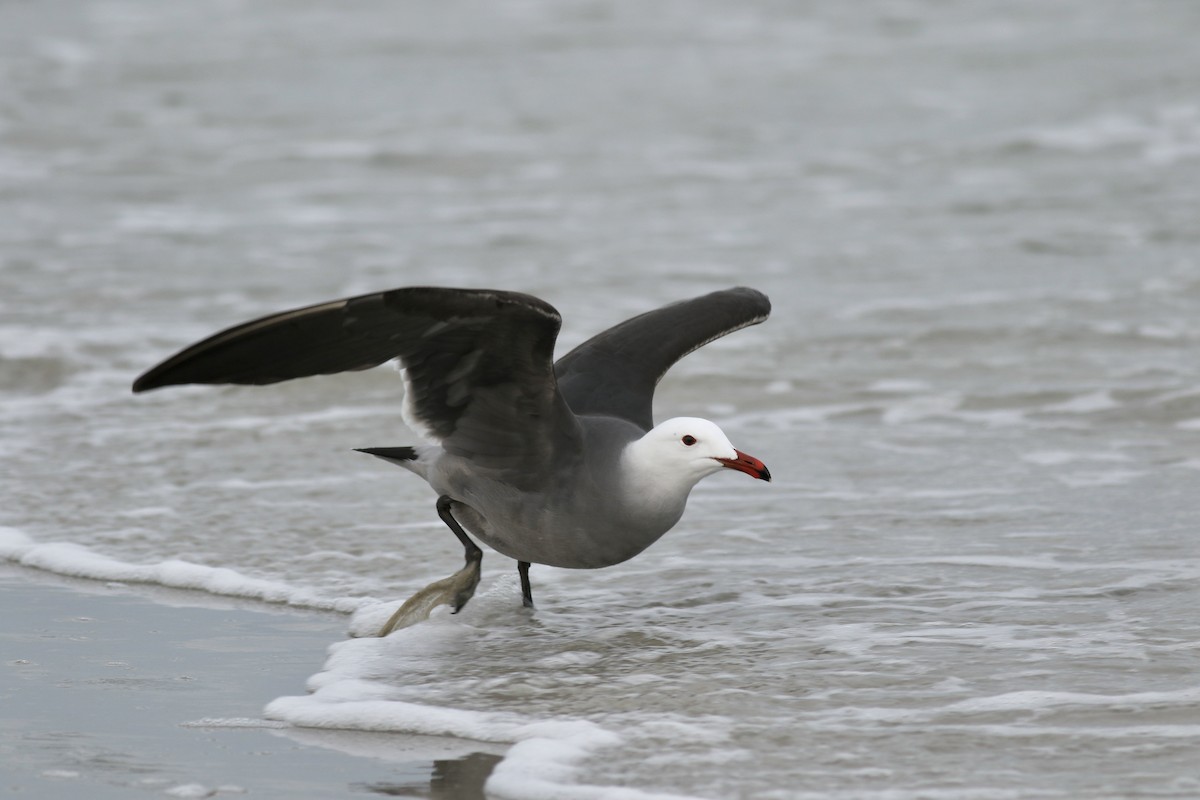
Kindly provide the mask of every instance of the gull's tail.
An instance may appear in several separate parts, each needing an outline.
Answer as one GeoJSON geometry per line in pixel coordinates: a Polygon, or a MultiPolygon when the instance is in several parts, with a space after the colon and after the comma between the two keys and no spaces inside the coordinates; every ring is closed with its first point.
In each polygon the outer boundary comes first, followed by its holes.
{"type": "Polygon", "coordinates": [[[402,446],[400,447],[356,448],[356,451],[372,455],[393,463],[403,466],[407,466],[404,462],[414,461],[418,458],[418,454],[415,448],[410,446],[402,446]]]}

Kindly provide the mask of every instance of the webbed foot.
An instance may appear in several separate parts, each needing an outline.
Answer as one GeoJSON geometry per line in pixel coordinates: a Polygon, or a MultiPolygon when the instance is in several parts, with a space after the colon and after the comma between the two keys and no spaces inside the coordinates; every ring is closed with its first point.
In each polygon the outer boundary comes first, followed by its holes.
{"type": "Polygon", "coordinates": [[[476,558],[468,560],[464,567],[449,577],[433,582],[416,593],[403,604],[391,617],[381,630],[378,636],[383,637],[394,631],[427,619],[434,608],[443,604],[451,605],[453,609],[452,613],[458,613],[473,596],[480,579],[482,554],[476,558]]]}

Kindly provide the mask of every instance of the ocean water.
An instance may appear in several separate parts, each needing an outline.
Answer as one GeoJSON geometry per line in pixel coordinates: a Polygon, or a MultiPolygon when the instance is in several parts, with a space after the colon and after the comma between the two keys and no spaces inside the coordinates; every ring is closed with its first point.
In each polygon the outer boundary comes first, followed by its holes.
{"type": "Polygon", "coordinates": [[[536,611],[523,610],[513,563],[489,553],[479,594],[461,615],[444,613],[389,637],[339,640],[305,686],[282,685],[263,713],[273,724],[446,735],[510,745],[486,786],[493,797],[889,798],[1200,797],[1200,225],[1200,6],[1173,0],[947,3],[924,0],[641,4],[625,2],[312,3],[114,1],[0,5],[0,556],[31,568],[107,580],[148,582],[346,613],[348,634],[369,633],[410,593],[460,566],[461,551],[420,480],[351,449],[414,442],[399,418],[400,382],[388,369],[253,388],[191,387],[132,397],[131,380],[191,340],[259,314],[364,291],[416,284],[499,287],[536,293],[564,313],[561,351],[633,313],[730,284],[754,285],[773,297],[773,318],[688,356],[658,387],[657,414],[707,416],[772,469],[771,485],[729,473],[700,484],[679,527],[631,563],[592,573],[533,567],[536,611]]]}

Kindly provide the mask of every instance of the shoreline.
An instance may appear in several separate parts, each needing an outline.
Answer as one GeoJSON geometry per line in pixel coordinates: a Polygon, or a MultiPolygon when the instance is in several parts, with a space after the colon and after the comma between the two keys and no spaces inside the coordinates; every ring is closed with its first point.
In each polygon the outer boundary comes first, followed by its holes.
{"type": "Polygon", "coordinates": [[[146,796],[191,797],[240,796],[296,798],[370,794],[415,797],[483,798],[483,784],[506,748],[444,737],[297,728],[262,718],[263,707],[277,696],[302,693],[308,677],[320,670],[328,646],[347,637],[346,615],[209,595],[201,592],[70,578],[10,564],[0,564],[0,593],[5,610],[0,695],[6,713],[0,727],[0,783],[8,795],[44,798],[128,797],[133,789],[146,796]]]}

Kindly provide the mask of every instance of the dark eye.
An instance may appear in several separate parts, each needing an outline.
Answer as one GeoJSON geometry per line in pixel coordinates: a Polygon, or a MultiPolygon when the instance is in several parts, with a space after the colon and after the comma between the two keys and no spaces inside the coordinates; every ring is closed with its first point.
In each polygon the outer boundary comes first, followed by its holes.
{"type": "Polygon", "coordinates": [[[697,440],[694,436],[690,435],[684,435],[681,440],[686,446],[691,446],[696,444],[697,440]]]}

